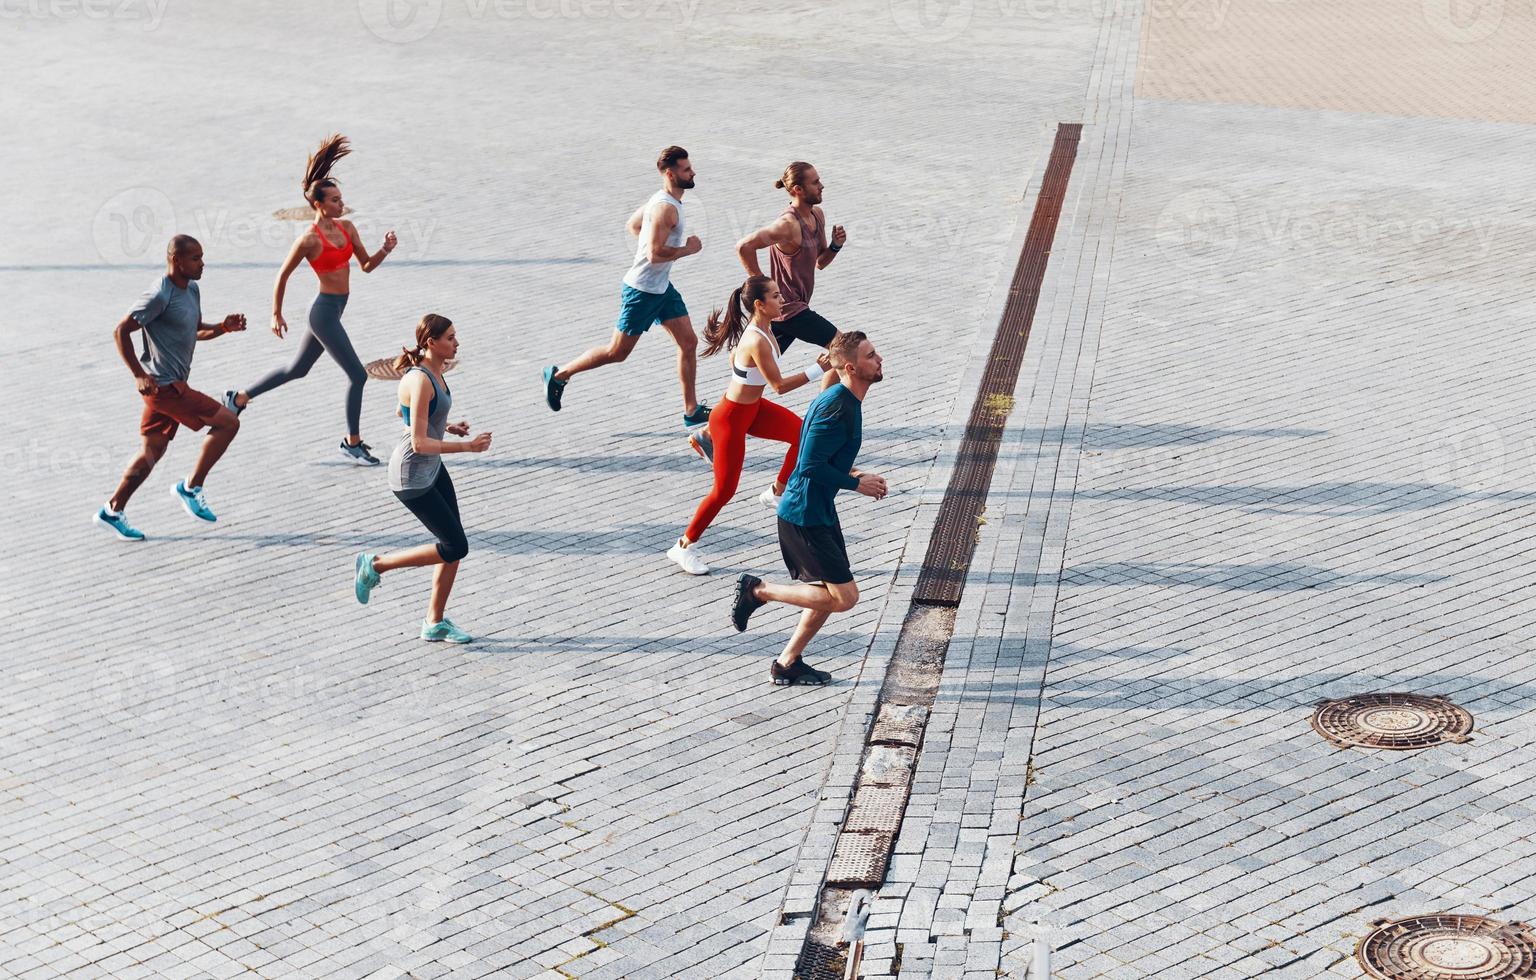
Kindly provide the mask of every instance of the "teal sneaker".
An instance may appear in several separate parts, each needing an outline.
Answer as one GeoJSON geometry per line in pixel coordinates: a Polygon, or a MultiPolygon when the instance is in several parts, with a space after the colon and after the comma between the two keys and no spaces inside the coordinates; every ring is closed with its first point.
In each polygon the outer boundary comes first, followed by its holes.
{"type": "Polygon", "coordinates": [[[550,365],[543,370],[542,377],[546,402],[551,410],[557,412],[561,410],[561,401],[567,382],[558,380],[554,377],[559,369],[558,365],[550,365]]]}
{"type": "Polygon", "coordinates": [[[473,637],[457,627],[447,617],[435,624],[423,623],[420,636],[423,640],[430,642],[447,642],[459,644],[471,643],[473,637]]]}
{"type": "Polygon", "coordinates": [[[120,540],[131,542],[143,541],[146,537],[141,531],[129,525],[123,513],[114,514],[104,505],[99,509],[94,518],[94,523],[113,531],[120,540]]]}
{"type": "Polygon", "coordinates": [[[375,556],[367,553],[360,553],[356,556],[355,565],[355,573],[354,590],[357,600],[362,604],[367,604],[372,590],[380,583],[380,575],[371,567],[375,556]]]}
{"type": "Polygon", "coordinates": [[[692,413],[684,414],[682,419],[685,430],[693,431],[707,426],[712,408],[705,403],[700,401],[692,413]]]}
{"type": "Polygon", "coordinates": [[[184,486],[184,481],[178,481],[172,489],[174,495],[182,504],[189,514],[200,520],[211,523],[217,521],[217,517],[206,504],[201,487],[188,488],[184,486]]]}

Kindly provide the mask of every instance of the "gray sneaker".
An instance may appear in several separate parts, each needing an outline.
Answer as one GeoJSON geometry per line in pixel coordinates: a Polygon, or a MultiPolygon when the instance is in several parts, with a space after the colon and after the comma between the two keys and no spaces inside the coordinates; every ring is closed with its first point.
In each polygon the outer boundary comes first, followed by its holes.
{"type": "Polygon", "coordinates": [[[224,393],[223,403],[232,413],[238,417],[243,411],[244,406],[239,405],[237,399],[237,392],[233,390],[229,390],[224,393]]]}
{"type": "Polygon", "coordinates": [[[360,442],[356,445],[351,445],[344,438],[339,445],[342,453],[358,465],[369,466],[376,466],[380,464],[379,460],[371,454],[370,448],[366,443],[360,442]]]}

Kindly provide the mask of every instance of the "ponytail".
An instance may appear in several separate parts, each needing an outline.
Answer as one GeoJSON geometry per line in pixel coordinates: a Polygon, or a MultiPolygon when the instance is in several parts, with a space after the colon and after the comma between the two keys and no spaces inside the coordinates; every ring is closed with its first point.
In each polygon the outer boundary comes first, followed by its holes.
{"type": "Polygon", "coordinates": [[[430,341],[442,337],[453,324],[447,317],[433,313],[427,313],[420,321],[415,332],[415,346],[411,348],[402,347],[401,354],[395,358],[393,365],[396,371],[402,373],[421,364],[425,357],[427,345],[430,341]]]}
{"type": "Polygon", "coordinates": [[[318,204],[323,198],[324,191],[337,185],[336,181],[329,176],[336,163],[351,152],[350,142],[344,135],[332,134],[322,141],[318,149],[308,157],[302,189],[305,198],[312,206],[318,204]]]}
{"type": "Polygon", "coordinates": [[[765,297],[772,280],[765,276],[751,276],[731,293],[724,311],[715,308],[710,315],[703,334],[706,344],[703,354],[708,357],[724,349],[734,349],[744,332],[746,323],[757,303],[765,297]]]}

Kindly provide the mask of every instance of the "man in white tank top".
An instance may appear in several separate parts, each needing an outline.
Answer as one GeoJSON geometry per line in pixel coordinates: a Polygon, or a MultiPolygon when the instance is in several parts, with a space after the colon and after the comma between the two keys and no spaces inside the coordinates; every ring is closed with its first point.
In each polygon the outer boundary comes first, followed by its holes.
{"type": "Polygon", "coordinates": [[[695,186],[694,172],[685,150],[673,145],[663,149],[656,163],[664,185],[630,217],[626,227],[639,240],[633,263],[623,279],[620,314],[610,343],[588,350],[566,366],[550,365],[542,372],[547,405],[559,412],[564,388],[572,376],[611,363],[624,362],[645,332],[657,322],[671,335],[679,348],[678,369],[684,404],[683,425],[690,430],[702,427],[708,422],[709,408],[697,401],[695,387],[697,338],[682,297],[670,281],[670,268],[676,259],[699,252],[702,247],[699,237],[686,234],[682,199],[686,190],[695,186]]]}

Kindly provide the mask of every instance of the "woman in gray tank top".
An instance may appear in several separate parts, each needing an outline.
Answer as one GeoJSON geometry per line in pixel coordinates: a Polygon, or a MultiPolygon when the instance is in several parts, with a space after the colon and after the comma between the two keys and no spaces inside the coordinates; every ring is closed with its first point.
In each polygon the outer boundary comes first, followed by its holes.
{"type": "Polygon", "coordinates": [[[443,378],[444,367],[458,352],[459,345],[452,321],[437,314],[427,314],[416,328],[416,347],[403,350],[395,368],[404,372],[399,385],[399,413],[406,426],[389,460],[389,483],[396,496],[436,538],[437,542],[386,555],[358,553],[355,564],[355,596],[364,605],[384,572],[399,568],[436,565],[429,609],[420,633],[422,640],[467,643],[473,638],[447,619],[444,611],[461,560],[469,552],[453,485],[441,458],[444,453],[483,452],[490,447],[492,436],[486,431],[467,441],[448,441],[444,435],[469,437],[469,422],[448,423],[453,398],[443,378]]]}

